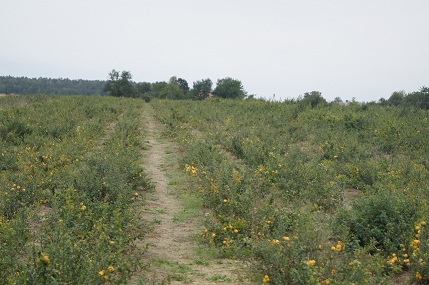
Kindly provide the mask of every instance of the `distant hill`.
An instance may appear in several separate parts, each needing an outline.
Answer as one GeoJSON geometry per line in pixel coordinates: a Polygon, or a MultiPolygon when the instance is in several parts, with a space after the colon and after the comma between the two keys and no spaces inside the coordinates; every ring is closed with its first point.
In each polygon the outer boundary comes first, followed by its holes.
{"type": "Polygon", "coordinates": [[[106,83],[106,81],[96,80],[72,80],[65,78],[56,79],[39,77],[39,78],[18,77],[6,76],[0,76],[0,94],[20,94],[24,95],[37,94],[62,95],[107,95],[102,90],[106,83]]]}

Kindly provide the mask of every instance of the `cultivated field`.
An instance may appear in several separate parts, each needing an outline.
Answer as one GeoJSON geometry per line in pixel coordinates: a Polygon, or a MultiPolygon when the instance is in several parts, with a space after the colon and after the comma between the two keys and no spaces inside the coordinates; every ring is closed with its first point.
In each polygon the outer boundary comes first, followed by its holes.
{"type": "Polygon", "coordinates": [[[426,224],[429,214],[429,116],[427,111],[352,103],[346,106],[336,104],[313,108],[292,102],[282,103],[253,100],[153,101],[146,104],[143,100],[93,96],[2,96],[0,102],[0,284],[251,284],[429,284],[429,233],[426,224]]]}
{"type": "Polygon", "coordinates": [[[295,103],[282,103],[255,101],[227,101],[215,99],[201,102],[181,101],[155,101],[151,103],[157,111],[158,118],[169,128],[171,137],[175,138],[186,150],[182,168],[199,183],[199,187],[195,191],[204,197],[204,206],[212,210],[207,217],[206,228],[201,234],[208,244],[218,247],[228,257],[250,260],[264,277],[261,281],[272,284],[391,284],[429,283],[429,245],[427,228],[429,188],[429,128],[427,111],[402,108],[392,108],[375,105],[361,105],[355,102],[347,106],[333,104],[327,107],[313,108],[295,103]]]}
{"type": "Polygon", "coordinates": [[[123,284],[139,266],[141,259],[139,252],[135,249],[134,240],[143,236],[144,226],[135,214],[135,200],[139,199],[141,191],[150,187],[142,172],[140,151],[142,146],[142,133],[140,121],[142,101],[95,97],[4,96],[0,101],[0,284],[100,284],[106,282],[110,284],[123,284]]]}

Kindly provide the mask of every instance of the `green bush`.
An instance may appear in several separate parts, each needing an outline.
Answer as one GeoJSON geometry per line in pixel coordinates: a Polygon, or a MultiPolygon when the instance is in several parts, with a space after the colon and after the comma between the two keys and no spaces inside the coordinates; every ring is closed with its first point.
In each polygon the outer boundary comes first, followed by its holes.
{"type": "Polygon", "coordinates": [[[347,233],[348,245],[350,250],[371,245],[373,246],[373,252],[382,251],[387,255],[396,252],[400,249],[400,244],[406,244],[413,237],[413,226],[418,216],[419,207],[417,202],[404,196],[400,196],[393,193],[385,192],[386,193],[368,194],[363,198],[356,200],[350,210],[345,210],[337,216],[333,231],[340,236],[344,236],[344,232],[347,233]]]}

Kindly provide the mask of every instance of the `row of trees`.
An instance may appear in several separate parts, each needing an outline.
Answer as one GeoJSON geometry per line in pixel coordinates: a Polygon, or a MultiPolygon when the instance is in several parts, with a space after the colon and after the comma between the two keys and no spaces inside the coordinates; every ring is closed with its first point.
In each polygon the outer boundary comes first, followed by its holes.
{"type": "MultiPolygon", "coordinates": [[[[85,95],[108,95],[118,97],[127,97],[142,98],[149,102],[152,98],[179,100],[186,99],[200,100],[214,96],[222,98],[230,98],[237,99],[252,98],[253,96],[248,96],[240,80],[229,77],[218,79],[214,89],[212,80],[208,78],[193,82],[192,89],[185,79],[172,76],[168,82],[162,81],[152,83],[148,82],[133,82],[131,73],[128,71],[119,72],[114,69],[109,73],[109,78],[107,81],[97,80],[72,80],[65,78],[54,79],[48,78],[35,78],[4,76],[0,76],[0,93],[9,94],[21,94],[25,95],[34,94],[51,94],[72,95],[76,94],[85,95]]],[[[379,104],[385,106],[411,106],[417,108],[429,110],[429,87],[421,87],[419,91],[412,92],[408,94],[404,91],[393,92],[391,96],[387,99],[382,98],[377,102],[372,102],[368,104],[379,104]]],[[[296,99],[286,101],[299,103],[303,108],[308,107],[312,108],[319,106],[328,104],[319,91],[312,91],[304,94],[296,99]]],[[[344,102],[338,97],[331,103],[346,104],[349,102],[344,102]]]]}
{"type": "MultiPolygon", "coordinates": [[[[419,109],[429,110],[429,87],[422,86],[419,90],[409,93],[404,92],[406,91],[399,91],[393,92],[391,96],[387,100],[383,98],[379,99],[378,102],[371,102],[363,104],[365,105],[374,105],[378,104],[383,106],[404,107],[413,107],[419,109]]],[[[314,108],[318,106],[324,106],[329,104],[322,96],[322,92],[317,91],[306,92],[303,96],[300,96],[296,99],[288,100],[287,102],[300,104],[301,109],[310,108],[314,108]]],[[[331,104],[347,104],[351,103],[356,104],[357,102],[353,98],[352,102],[343,102],[338,96],[331,104]]]]}
{"type": "Polygon", "coordinates": [[[429,110],[429,87],[422,86],[419,91],[412,92],[407,94],[405,91],[399,91],[393,92],[391,96],[386,100],[382,98],[379,102],[383,105],[388,106],[410,106],[422,109],[429,110]]]}
{"type": "Polygon", "coordinates": [[[153,98],[168,99],[204,99],[213,96],[224,98],[244,99],[248,94],[244,89],[241,81],[228,77],[218,80],[213,90],[213,82],[208,78],[193,82],[192,90],[189,86],[187,81],[183,78],[171,77],[168,82],[163,81],[154,83],[146,82],[136,83],[132,82],[132,74],[128,71],[119,72],[114,69],[109,74],[109,79],[102,90],[112,96],[121,97],[141,97],[148,101],[153,98]]]}
{"type": "Polygon", "coordinates": [[[107,95],[103,92],[103,88],[107,81],[95,80],[73,80],[60,78],[58,79],[45,78],[41,77],[37,78],[17,77],[7,76],[0,76],[0,93],[5,94],[20,94],[24,95],[37,94],[48,94],[77,95],[75,94],[84,95],[107,95]]]}

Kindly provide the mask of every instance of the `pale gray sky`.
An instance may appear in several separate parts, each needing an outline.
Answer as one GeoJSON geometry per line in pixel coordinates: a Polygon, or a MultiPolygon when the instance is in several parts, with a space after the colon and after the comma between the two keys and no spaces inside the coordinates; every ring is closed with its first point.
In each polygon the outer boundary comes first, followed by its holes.
{"type": "Polygon", "coordinates": [[[209,78],[214,82],[221,78],[232,77],[241,80],[247,92],[270,99],[276,93],[276,99],[295,98],[306,92],[318,90],[329,102],[338,96],[344,100],[371,101],[389,97],[392,92],[402,90],[409,92],[416,91],[423,85],[429,86],[429,0],[421,0],[227,0],[208,1],[204,0],[72,0],[0,0],[0,75],[81,79],[106,79],[111,69],[131,71],[134,81],[168,81],[172,75],[186,79],[191,87],[194,81],[209,78]]]}

